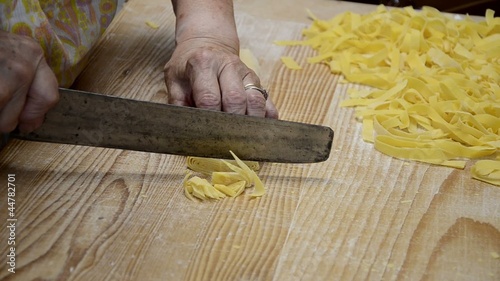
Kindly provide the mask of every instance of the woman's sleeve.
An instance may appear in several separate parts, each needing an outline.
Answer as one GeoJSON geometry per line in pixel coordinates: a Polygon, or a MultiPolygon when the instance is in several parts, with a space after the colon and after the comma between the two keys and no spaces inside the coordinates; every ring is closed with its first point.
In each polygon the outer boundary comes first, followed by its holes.
{"type": "Polygon", "coordinates": [[[54,72],[62,88],[70,86],[85,66],[87,54],[111,22],[121,5],[120,0],[101,0],[97,1],[83,0],[70,1],[56,0],[13,0],[0,3],[0,28],[6,31],[31,37],[38,41],[43,49],[48,64],[54,72]]]}

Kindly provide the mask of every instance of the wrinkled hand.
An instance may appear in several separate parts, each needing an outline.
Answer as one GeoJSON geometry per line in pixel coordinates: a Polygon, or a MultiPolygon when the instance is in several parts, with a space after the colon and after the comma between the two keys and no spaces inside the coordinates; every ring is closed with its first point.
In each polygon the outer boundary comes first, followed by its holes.
{"type": "Polygon", "coordinates": [[[251,84],[261,87],[260,81],[255,72],[250,69],[240,60],[237,49],[223,44],[211,38],[194,38],[178,43],[170,60],[165,67],[165,79],[169,96],[169,103],[184,106],[190,106],[233,113],[262,117],[278,118],[278,112],[270,98],[266,101],[262,93],[253,89],[244,90],[244,85],[251,84]]]}
{"type": "Polygon", "coordinates": [[[59,97],[58,90],[58,83],[54,74],[45,61],[42,49],[37,42],[30,38],[13,34],[0,30],[0,132],[6,133],[12,131],[18,126],[21,131],[26,132],[30,132],[42,125],[45,114],[57,103],[59,97]]]}

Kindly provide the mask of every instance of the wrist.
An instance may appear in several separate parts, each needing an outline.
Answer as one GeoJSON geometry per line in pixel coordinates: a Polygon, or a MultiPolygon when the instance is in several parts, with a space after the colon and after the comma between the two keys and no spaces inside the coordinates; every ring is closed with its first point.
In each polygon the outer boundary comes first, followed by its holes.
{"type": "Polygon", "coordinates": [[[235,49],[239,50],[239,43],[233,11],[232,0],[185,0],[181,1],[172,1],[174,5],[174,9],[176,16],[176,27],[175,36],[177,44],[196,39],[202,39],[217,42],[235,49]]]}

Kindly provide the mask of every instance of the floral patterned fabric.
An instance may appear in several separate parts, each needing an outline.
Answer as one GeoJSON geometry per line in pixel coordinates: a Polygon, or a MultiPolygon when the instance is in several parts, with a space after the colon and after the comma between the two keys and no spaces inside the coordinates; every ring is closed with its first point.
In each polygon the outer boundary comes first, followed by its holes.
{"type": "Polygon", "coordinates": [[[0,0],[0,26],[2,30],[31,37],[39,42],[44,51],[47,62],[58,78],[60,86],[67,87],[71,85],[84,66],[85,56],[110,24],[124,0],[0,0]]]}

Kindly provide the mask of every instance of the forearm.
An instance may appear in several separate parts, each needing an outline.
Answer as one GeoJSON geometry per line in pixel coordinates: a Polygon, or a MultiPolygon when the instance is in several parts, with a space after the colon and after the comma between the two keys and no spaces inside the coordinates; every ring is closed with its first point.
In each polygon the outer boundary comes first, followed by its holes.
{"type": "Polygon", "coordinates": [[[239,49],[239,43],[233,11],[233,4],[232,0],[172,0],[173,5],[176,18],[176,42],[179,43],[196,38],[214,39],[227,46],[233,48],[236,53],[239,49]]]}

